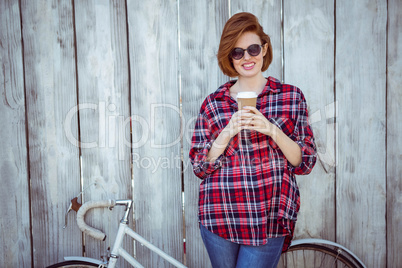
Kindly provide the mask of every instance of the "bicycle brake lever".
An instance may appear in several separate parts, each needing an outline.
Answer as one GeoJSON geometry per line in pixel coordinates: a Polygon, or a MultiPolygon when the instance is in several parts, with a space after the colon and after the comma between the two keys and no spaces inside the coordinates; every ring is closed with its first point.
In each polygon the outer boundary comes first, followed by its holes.
{"type": "Polygon", "coordinates": [[[64,224],[63,228],[64,230],[67,226],[67,222],[68,214],[72,209],[72,203],[70,203],[70,205],[68,209],[65,214],[65,226],[64,224]]]}

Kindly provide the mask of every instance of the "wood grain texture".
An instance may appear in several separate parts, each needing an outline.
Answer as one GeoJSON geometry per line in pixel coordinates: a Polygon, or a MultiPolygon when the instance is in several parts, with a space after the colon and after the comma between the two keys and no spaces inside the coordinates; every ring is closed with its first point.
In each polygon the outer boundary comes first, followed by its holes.
{"type": "MultiPolygon", "coordinates": [[[[131,69],[131,92],[133,152],[134,206],[135,230],[152,243],[179,261],[183,262],[183,221],[181,175],[180,110],[179,66],[178,25],[178,0],[152,0],[139,3],[132,1],[127,2],[130,65],[131,69]]],[[[139,244],[136,244],[136,255],[140,263],[147,267],[172,267],[169,263],[139,244]]]]}
{"type": "Polygon", "coordinates": [[[201,237],[198,225],[198,200],[200,179],[194,175],[192,167],[188,157],[191,144],[191,139],[198,114],[202,103],[206,96],[213,92],[222,84],[228,80],[219,68],[216,56],[218,49],[221,35],[224,25],[229,17],[229,10],[227,2],[217,1],[185,1],[180,3],[180,42],[181,48],[180,52],[182,96],[182,104],[183,118],[185,123],[183,139],[185,204],[186,242],[186,255],[188,267],[211,267],[209,259],[201,237]]]}
{"type": "Polygon", "coordinates": [[[337,242],[347,247],[363,260],[367,267],[386,267],[386,173],[386,150],[385,146],[386,128],[386,36],[387,9],[385,1],[353,1],[341,0],[336,2],[336,99],[338,103],[339,111],[337,131],[339,144],[337,153],[338,165],[336,170],[337,228],[337,242]]]}
{"type": "Polygon", "coordinates": [[[401,32],[402,26],[402,21],[400,17],[402,13],[402,2],[397,0],[388,1],[388,39],[387,72],[387,134],[386,138],[387,146],[387,237],[387,267],[397,267],[401,265],[402,261],[402,256],[400,253],[402,246],[402,237],[401,233],[402,227],[402,173],[401,164],[402,156],[401,152],[402,144],[402,137],[401,133],[402,129],[401,123],[402,119],[400,112],[402,111],[402,93],[401,89],[402,81],[402,36],[401,32]]]}
{"type": "MultiPolygon", "coordinates": [[[[133,198],[130,163],[134,170],[134,187],[136,231],[176,258],[183,261],[182,237],[185,228],[187,247],[187,266],[192,267],[211,267],[200,237],[197,220],[199,179],[194,176],[188,156],[195,119],[204,98],[228,80],[219,69],[216,58],[221,32],[229,16],[241,11],[248,11],[257,15],[264,29],[271,37],[274,49],[274,61],[266,73],[300,87],[305,94],[309,105],[311,122],[315,133],[320,159],[311,175],[297,178],[301,190],[302,206],[296,226],[296,238],[317,237],[333,240],[351,249],[370,267],[398,267],[402,261],[400,256],[402,219],[400,151],[401,69],[401,21],[402,5],[399,0],[381,1],[370,0],[352,1],[283,1],[284,29],[281,29],[280,1],[273,0],[241,1],[202,1],[152,0],[140,4],[133,1],[49,1],[9,0],[0,2],[0,110],[2,126],[0,130],[0,149],[1,196],[6,202],[0,218],[0,267],[42,267],[61,260],[65,255],[82,255],[82,236],[75,223],[74,213],[69,215],[67,229],[63,230],[65,212],[69,200],[81,190],[78,144],[82,142],[82,170],[84,187],[91,185],[85,192],[85,200],[107,198],[133,198]],[[184,176],[185,206],[185,227],[182,223],[180,176],[184,176]],[[129,137],[129,114],[133,119],[133,136],[129,137]],[[283,30],[285,48],[281,47],[281,30],[283,30]],[[182,118],[178,105],[182,97],[182,118]],[[285,58],[283,71],[281,61],[282,51],[285,58]],[[130,156],[130,139],[134,153],[130,156]],[[79,137],[78,120],[81,130],[79,137]]],[[[88,217],[89,223],[109,233],[107,242],[97,242],[86,237],[86,255],[97,258],[105,253],[121,215],[121,208],[112,211],[92,211],[88,217]]],[[[170,266],[137,244],[138,259],[147,267],[170,266]]],[[[130,252],[134,248],[127,240],[124,245],[130,252]]]]}
{"type": "Polygon", "coordinates": [[[231,15],[241,12],[249,12],[255,15],[259,20],[259,22],[263,28],[265,33],[270,36],[271,42],[273,49],[273,58],[272,62],[267,71],[263,72],[265,77],[272,76],[282,81],[282,75],[283,71],[282,64],[282,38],[281,33],[282,29],[281,16],[281,1],[273,0],[244,1],[240,0],[230,0],[230,7],[231,15]]]}
{"type": "MultiPolygon", "coordinates": [[[[65,131],[64,124],[68,113],[76,104],[76,92],[74,43],[72,7],[71,2],[62,2],[56,5],[46,1],[21,1],[21,10],[24,46],[24,67],[25,73],[27,113],[29,142],[29,162],[30,174],[33,252],[34,267],[44,267],[61,260],[63,256],[81,254],[81,234],[71,220],[69,228],[63,229],[65,212],[69,201],[80,189],[79,157],[78,144],[70,140],[65,131]]],[[[71,121],[69,133],[78,138],[77,123],[76,118],[71,121]]]]}
{"type": "Polygon", "coordinates": [[[334,241],[335,237],[335,130],[334,65],[334,1],[327,1],[309,0],[304,2],[285,0],[284,5],[284,45],[285,53],[284,66],[285,82],[299,87],[303,92],[308,104],[310,122],[313,128],[318,154],[317,162],[311,174],[306,176],[297,176],[297,181],[300,189],[301,201],[301,206],[296,227],[296,238],[319,238],[334,241]]]}
{"type": "Polygon", "coordinates": [[[25,120],[25,105],[22,49],[21,36],[20,13],[18,1],[0,1],[0,60],[1,64],[0,71],[0,90],[1,94],[0,111],[0,122],[1,126],[0,131],[0,178],[1,184],[0,195],[3,202],[0,220],[0,267],[31,267],[31,248],[29,206],[29,187],[28,180],[25,120]]]}
{"type": "MultiPolygon", "coordinates": [[[[75,1],[75,15],[77,42],[77,58],[80,112],[79,110],[81,135],[83,183],[85,200],[116,199],[132,199],[132,179],[130,165],[129,92],[129,81],[126,26],[126,13],[124,1],[115,1],[104,0],[100,1],[75,1]]],[[[101,209],[90,211],[87,220],[90,225],[105,231],[107,237],[105,243],[86,236],[85,247],[87,256],[95,258],[105,255],[108,247],[112,247],[123,211],[120,207],[111,211],[101,209]]],[[[133,244],[128,238],[123,247],[133,254],[133,244]]],[[[118,267],[125,267],[126,263],[120,258],[118,267]]]]}

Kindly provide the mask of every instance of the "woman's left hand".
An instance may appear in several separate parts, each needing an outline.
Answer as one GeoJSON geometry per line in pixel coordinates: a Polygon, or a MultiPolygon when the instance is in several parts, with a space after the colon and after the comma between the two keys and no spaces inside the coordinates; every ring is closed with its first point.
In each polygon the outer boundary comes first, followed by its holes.
{"type": "Polygon", "coordinates": [[[277,127],[268,121],[268,119],[259,111],[254,107],[250,106],[246,106],[242,108],[247,111],[249,112],[247,112],[242,114],[243,128],[244,129],[254,130],[266,135],[270,136],[272,137],[276,132],[277,127]]]}
{"type": "Polygon", "coordinates": [[[242,129],[247,129],[254,130],[266,135],[270,136],[273,140],[276,143],[287,159],[293,166],[298,167],[302,161],[302,156],[301,149],[297,143],[291,139],[280,130],[281,129],[269,122],[267,118],[260,112],[256,108],[248,106],[246,106],[242,109],[246,110],[246,112],[242,114],[242,121],[246,122],[243,124],[242,129]]]}

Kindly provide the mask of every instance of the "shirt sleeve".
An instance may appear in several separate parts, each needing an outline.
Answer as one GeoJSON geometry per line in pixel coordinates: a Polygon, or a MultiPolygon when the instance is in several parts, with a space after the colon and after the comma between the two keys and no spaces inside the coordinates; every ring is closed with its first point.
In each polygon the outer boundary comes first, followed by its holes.
{"type": "Polygon", "coordinates": [[[207,156],[210,149],[216,137],[212,136],[208,120],[201,112],[198,117],[193,134],[192,139],[191,148],[189,153],[189,157],[192,164],[195,175],[201,179],[205,179],[207,177],[216,170],[222,166],[223,156],[224,155],[220,155],[215,161],[211,162],[207,161],[207,156]]]}
{"type": "Polygon", "coordinates": [[[302,156],[302,160],[301,164],[297,167],[291,165],[291,172],[297,175],[305,175],[309,174],[312,170],[316,162],[317,155],[313,132],[311,127],[309,123],[308,116],[307,104],[305,98],[301,92],[301,99],[298,106],[297,111],[297,117],[295,129],[296,141],[295,141],[301,149],[302,156]]]}

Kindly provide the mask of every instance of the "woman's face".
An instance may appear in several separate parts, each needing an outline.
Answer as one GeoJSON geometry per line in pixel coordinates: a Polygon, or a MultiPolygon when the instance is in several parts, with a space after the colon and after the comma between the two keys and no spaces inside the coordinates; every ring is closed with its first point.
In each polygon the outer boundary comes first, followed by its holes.
{"type": "MultiPolygon", "coordinates": [[[[232,58],[234,68],[239,74],[239,78],[241,77],[250,78],[255,77],[261,74],[261,70],[263,63],[263,57],[266,53],[266,44],[262,49],[260,54],[256,56],[252,56],[246,51],[244,51],[244,57],[238,60],[232,58]]],[[[252,32],[246,32],[240,36],[239,40],[235,43],[235,48],[239,48],[246,49],[251,45],[256,44],[262,45],[260,39],[258,35],[252,32]]]]}

